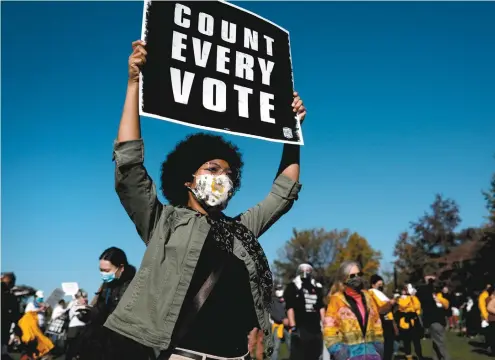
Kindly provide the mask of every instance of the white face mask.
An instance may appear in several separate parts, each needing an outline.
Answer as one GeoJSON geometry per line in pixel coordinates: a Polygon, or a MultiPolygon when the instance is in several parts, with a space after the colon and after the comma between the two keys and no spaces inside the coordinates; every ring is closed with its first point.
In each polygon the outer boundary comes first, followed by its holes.
{"type": "Polygon", "coordinates": [[[196,182],[195,188],[191,188],[191,190],[198,200],[202,201],[204,203],[209,207],[216,207],[225,208],[229,199],[233,184],[232,180],[226,174],[219,175],[203,174],[201,175],[195,176],[196,182]]]}
{"type": "Polygon", "coordinates": [[[279,298],[283,296],[283,290],[276,290],[275,293],[275,295],[279,298]]]}

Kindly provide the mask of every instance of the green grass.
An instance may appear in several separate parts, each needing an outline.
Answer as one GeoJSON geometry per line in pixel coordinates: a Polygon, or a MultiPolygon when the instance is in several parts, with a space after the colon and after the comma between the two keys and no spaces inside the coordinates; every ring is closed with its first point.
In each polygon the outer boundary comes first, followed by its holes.
{"type": "MultiPolygon", "coordinates": [[[[486,355],[481,347],[482,337],[478,337],[472,340],[459,337],[456,334],[448,332],[447,335],[447,347],[451,360],[487,360],[491,358],[487,355],[486,355]]],[[[427,339],[422,341],[422,347],[424,355],[427,358],[433,359],[433,350],[431,341],[427,339]]],[[[279,359],[284,360],[289,358],[287,349],[284,343],[281,346],[281,350],[279,359]]],[[[17,360],[21,357],[17,354],[11,354],[12,358],[17,360]]],[[[397,356],[394,360],[399,360],[404,359],[404,356],[397,356]]],[[[64,360],[64,356],[57,358],[57,360],[64,360]]]]}

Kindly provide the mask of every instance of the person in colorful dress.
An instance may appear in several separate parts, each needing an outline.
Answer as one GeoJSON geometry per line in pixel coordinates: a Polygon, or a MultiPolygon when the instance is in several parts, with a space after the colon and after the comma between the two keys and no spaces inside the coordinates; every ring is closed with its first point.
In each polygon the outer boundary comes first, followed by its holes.
{"type": "Polygon", "coordinates": [[[382,360],[384,353],[384,344],[382,324],[377,306],[369,294],[364,288],[363,274],[359,264],[354,261],[344,261],[336,274],[336,279],[330,291],[329,301],[324,322],[324,338],[325,344],[333,360],[382,360]]]}

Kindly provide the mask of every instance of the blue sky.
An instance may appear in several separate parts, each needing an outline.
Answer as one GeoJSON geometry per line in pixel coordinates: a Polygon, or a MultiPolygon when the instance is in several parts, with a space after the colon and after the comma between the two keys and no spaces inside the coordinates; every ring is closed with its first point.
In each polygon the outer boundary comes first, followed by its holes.
{"type": "MultiPolygon", "coordinates": [[[[366,237],[390,262],[396,236],[427,209],[437,191],[459,202],[464,226],[480,225],[486,212],[480,191],[487,187],[495,166],[495,106],[495,47],[495,2],[438,2],[380,3],[334,2],[250,2],[238,4],[290,30],[295,83],[309,110],[304,129],[305,145],[302,150],[302,193],[293,210],[260,239],[271,262],[277,251],[291,235],[292,228],[349,228],[366,237]]],[[[127,63],[131,42],[140,36],[142,13],[141,2],[3,2],[2,7],[2,148],[2,271],[16,271],[19,281],[49,291],[66,281],[75,281],[93,293],[99,284],[98,257],[105,248],[115,245],[123,248],[137,267],[145,250],[113,189],[112,143],[115,137],[125,94],[127,63]]],[[[242,187],[227,213],[233,215],[255,204],[267,194],[278,166],[282,145],[259,140],[229,136],[243,150],[246,164],[242,187]]],[[[145,117],[142,122],[147,169],[157,181],[160,163],[178,140],[197,130],[145,117]]]]}

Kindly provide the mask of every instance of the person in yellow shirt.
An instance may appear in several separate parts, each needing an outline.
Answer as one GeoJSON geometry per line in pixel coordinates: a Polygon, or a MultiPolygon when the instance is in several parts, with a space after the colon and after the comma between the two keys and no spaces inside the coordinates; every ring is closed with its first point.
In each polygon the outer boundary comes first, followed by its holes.
{"type": "Polygon", "coordinates": [[[449,301],[444,296],[442,292],[440,291],[441,292],[437,292],[434,296],[434,298],[437,304],[437,307],[443,307],[444,309],[448,309],[450,305],[449,301]]]}
{"type": "Polygon", "coordinates": [[[398,330],[394,320],[392,311],[393,307],[396,303],[396,299],[389,299],[384,293],[384,283],[383,278],[376,274],[371,276],[370,281],[371,289],[370,287],[369,293],[376,305],[379,311],[382,324],[384,339],[384,355],[383,360],[393,360],[394,344],[395,339],[398,334],[398,330]]]}
{"type": "Polygon", "coordinates": [[[488,317],[488,313],[486,304],[486,300],[489,296],[489,289],[491,288],[491,284],[487,284],[485,289],[480,295],[478,299],[478,305],[481,315],[481,320],[483,321],[487,321],[488,317]]]}
{"type": "Polygon", "coordinates": [[[487,300],[491,295],[491,284],[487,284],[484,291],[479,295],[478,300],[478,306],[480,311],[481,317],[481,334],[485,335],[485,342],[487,346],[489,346],[489,342],[487,338],[487,329],[489,325],[488,321],[489,313],[487,309],[487,300]]]}
{"type": "Polygon", "coordinates": [[[404,351],[406,355],[406,359],[410,360],[413,359],[412,352],[412,348],[411,344],[414,344],[416,356],[421,360],[423,359],[421,343],[421,339],[423,335],[423,328],[419,316],[421,313],[421,305],[419,299],[411,293],[412,286],[405,285],[402,291],[402,296],[397,300],[399,316],[399,329],[400,335],[403,341],[404,351]]]}

